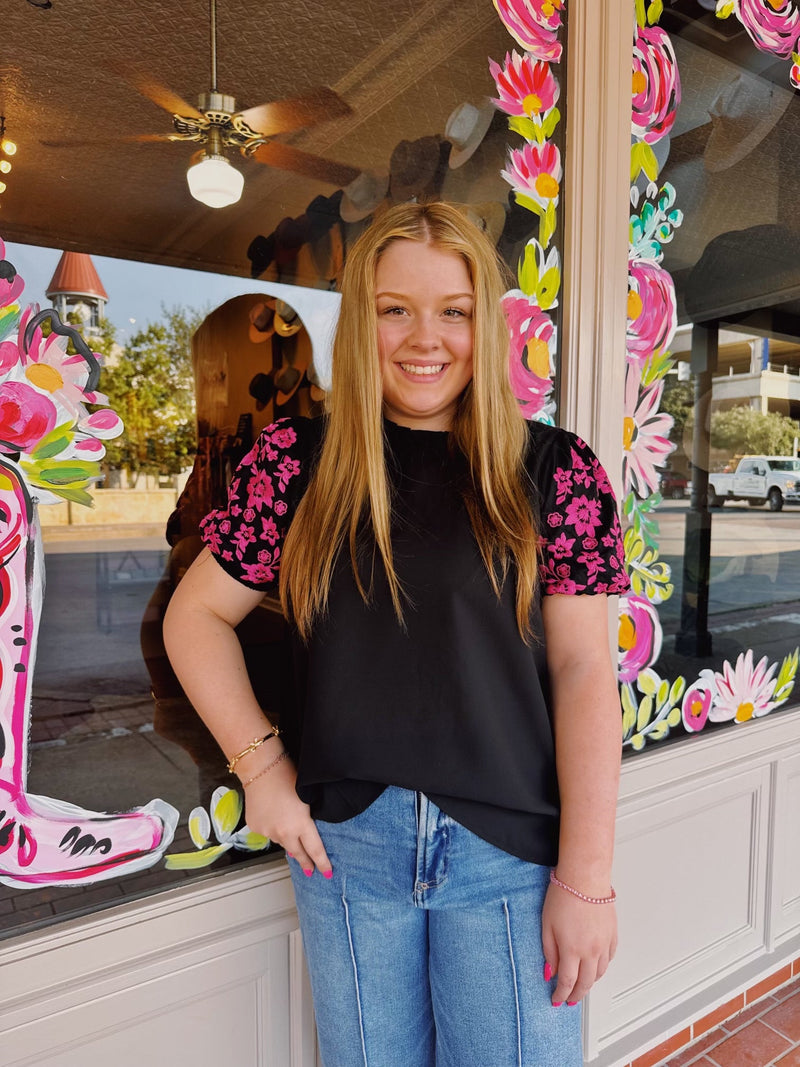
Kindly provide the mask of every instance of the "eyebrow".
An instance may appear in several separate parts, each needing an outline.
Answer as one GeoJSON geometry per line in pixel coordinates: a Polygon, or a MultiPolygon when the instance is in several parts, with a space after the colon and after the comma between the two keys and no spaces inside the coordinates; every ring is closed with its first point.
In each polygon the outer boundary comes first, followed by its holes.
{"type": "MultiPolygon", "coordinates": [[[[463,298],[474,299],[474,292],[463,292],[447,295],[442,298],[445,302],[463,298]]],[[[376,292],[376,298],[383,297],[388,297],[394,299],[407,299],[407,294],[403,294],[389,291],[376,292]]]]}

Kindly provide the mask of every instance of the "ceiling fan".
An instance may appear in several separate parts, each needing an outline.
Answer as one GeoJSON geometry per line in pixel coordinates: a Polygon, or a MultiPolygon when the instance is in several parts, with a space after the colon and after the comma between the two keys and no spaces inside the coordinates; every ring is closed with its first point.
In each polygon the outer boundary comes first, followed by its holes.
{"type": "MultiPolygon", "coordinates": [[[[187,173],[187,179],[192,196],[211,207],[225,207],[240,200],[245,176],[227,160],[226,149],[233,148],[261,163],[339,186],[346,186],[360,173],[358,169],[302,151],[290,145],[272,140],[274,136],[346,116],[352,112],[348,104],[330,88],[318,87],[298,96],[259,105],[239,111],[233,96],[220,92],[217,86],[217,35],[216,0],[210,0],[211,76],[210,91],[199,95],[196,108],[147,75],[127,69],[124,73],[126,80],[151,101],[171,114],[175,131],[171,134],[145,134],[122,137],[128,142],[186,141],[204,145],[193,157],[187,173]]],[[[41,142],[48,147],[72,147],[90,142],[50,142],[41,142]]]]}

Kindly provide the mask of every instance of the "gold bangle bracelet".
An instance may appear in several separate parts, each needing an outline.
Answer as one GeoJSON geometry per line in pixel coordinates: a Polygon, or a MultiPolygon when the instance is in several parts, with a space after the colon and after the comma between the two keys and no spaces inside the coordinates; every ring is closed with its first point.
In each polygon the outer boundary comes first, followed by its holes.
{"type": "Polygon", "coordinates": [[[239,761],[254,751],[268,740],[279,735],[279,731],[277,727],[271,724],[271,731],[260,738],[254,738],[252,742],[241,751],[232,757],[227,764],[227,769],[229,773],[233,774],[239,761]]]}

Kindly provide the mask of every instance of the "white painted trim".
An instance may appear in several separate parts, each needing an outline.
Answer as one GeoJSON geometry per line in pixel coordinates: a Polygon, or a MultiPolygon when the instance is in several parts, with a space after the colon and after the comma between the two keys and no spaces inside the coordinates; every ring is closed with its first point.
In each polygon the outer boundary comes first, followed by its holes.
{"type": "Polygon", "coordinates": [[[559,424],[582,435],[600,456],[617,491],[621,481],[627,283],[632,30],[632,0],[578,0],[568,8],[566,149],[563,210],[565,221],[564,260],[565,269],[559,424]]]}

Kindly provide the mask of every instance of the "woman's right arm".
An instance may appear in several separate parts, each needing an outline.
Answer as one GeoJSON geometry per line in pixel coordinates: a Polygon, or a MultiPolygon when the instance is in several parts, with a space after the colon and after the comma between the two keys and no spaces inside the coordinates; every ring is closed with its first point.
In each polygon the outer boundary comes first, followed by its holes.
{"type": "MultiPolygon", "coordinates": [[[[263,594],[235,580],[218,564],[209,550],[204,549],[181,580],[169,604],[164,623],[164,642],[173,667],[189,699],[228,759],[270,731],[272,725],[255,698],[235,628],[261,601],[263,594]]],[[[279,738],[272,738],[238,761],[235,771],[243,782],[254,778],[245,790],[247,824],[251,829],[282,845],[310,875],[315,866],[325,875],[332,869],[307,805],[302,802],[295,791],[296,771],[289,758],[260,774],[282,752],[283,746],[279,738]]]]}

